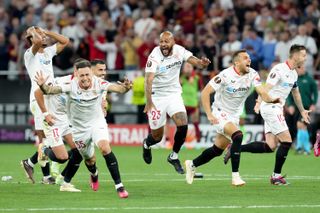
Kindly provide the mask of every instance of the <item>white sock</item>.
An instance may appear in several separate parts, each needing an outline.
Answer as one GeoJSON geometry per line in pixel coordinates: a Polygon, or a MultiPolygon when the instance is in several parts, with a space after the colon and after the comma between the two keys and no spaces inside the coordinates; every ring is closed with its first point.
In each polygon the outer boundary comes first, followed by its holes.
{"type": "Polygon", "coordinates": [[[279,178],[281,175],[282,174],[274,173],[273,173],[272,177],[277,178],[279,178]]]}
{"type": "Polygon", "coordinates": [[[178,159],[178,153],[174,152],[171,152],[170,157],[170,158],[174,160],[177,159],[178,159]]]}
{"type": "Polygon", "coordinates": [[[240,176],[239,172],[232,172],[232,177],[240,177],[240,176]]]}
{"type": "Polygon", "coordinates": [[[28,161],[27,161],[30,166],[33,167],[34,167],[34,165],[29,158],[28,161]]]}
{"type": "Polygon", "coordinates": [[[123,184],[121,183],[117,184],[116,183],[115,188],[116,190],[120,188],[121,187],[123,187],[123,184]]]}

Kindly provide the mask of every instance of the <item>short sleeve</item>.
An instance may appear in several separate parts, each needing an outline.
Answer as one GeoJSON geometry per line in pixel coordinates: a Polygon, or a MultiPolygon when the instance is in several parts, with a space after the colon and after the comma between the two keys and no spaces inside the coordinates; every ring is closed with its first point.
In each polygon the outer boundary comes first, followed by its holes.
{"type": "Polygon", "coordinates": [[[58,85],[61,87],[62,91],[62,92],[66,93],[71,91],[71,83],[65,83],[58,85]]]}
{"type": "Polygon", "coordinates": [[[272,69],[269,74],[267,79],[266,83],[273,85],[276,85],[278,81],[279,81],[281,77],[278,71],[278,69],[272,69]]]}
{"type": "Polygon", "coordinates": [[[257,73],[259,72],[255,72],[253,75],[253,79],[252,83],[253,87],[257,87],[262,85],[260,77],[261,76],[257,73]]]}
{"type": "Polygon", "coordinates": [[[192,56],[193,56],[192,52],[191,52],[188,50],[184,48],[182,49],[184,49],[183,54],[183,60],[186,61],[192,56]]]}
{"type": "Polygon", "coordinates": [[[216,91],[220,89],[219,88],[223,85],[224,80],[223,80],[222,76],[218,75],[216,76],[209,81],[209,85],[216,91]]]}
{"type": "Polygon", "coordinates": [[[101,90],[103,91],[107,91],[109,86],[111,85],[111,83],[105,80],[99,80],[99,85],[101,90]]]}
{"type": "Polygon", "coordinates": [[[46,52],[52,59],[57,53],[57,44],[55,44],[46,48],[46,52]]]}
{"type": "Polygon", "coordinates": [[[158,64],[159,64],[155,58],[155,56],[154,55],[150,55],[148,58],[146,65],[145,72],[150,72],[155,73],[157,69],[158,64]]]}

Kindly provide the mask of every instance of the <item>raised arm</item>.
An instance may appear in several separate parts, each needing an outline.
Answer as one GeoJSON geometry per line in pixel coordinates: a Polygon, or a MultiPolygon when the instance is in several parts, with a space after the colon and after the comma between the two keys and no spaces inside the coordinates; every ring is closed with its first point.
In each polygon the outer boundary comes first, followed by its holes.
{"type": "Polygon", "coordinates": [[[58,94],[62,93],[62,88],[59,86],[50,86],[44,83],[47,81],[47,80],[49,76],[45,77],[44,77],[42,72],[40,71],[41,72],[37,72],[34,80],[35,80],[44,94],[58,94]]]}
{"type": "Polygon", "coordinates": [[[117,83],[119,84],[112,84],[108,87],[108,91],[111,92],[121,93],[122,94],[128,92],[132,87],[132,83],[133,82],[129,81],[126,77],[123,82],[118,81],[117,83]]]}
{"type": "Polygon", "coordinates": [[[57,45],[57,52],[56,52],[57,54],[61,52],[68,44],[69,42],[69,38],[66,37],[60,34],[50,31],[43,30],[43,31],[48,37],[52,38],[58,42],[57,45]]]}
{"type": "Polygon", "coordinates": [[[192,56],[188,58],[187,62],[193,65],[199,67],[197,68],[203,69],[207,67],[211,62],[208,58],[204,57],[203,57],[200,59],[194,56],[192,56]]]}
{"type": "Polygon", "coordinates": [[[32,39],[32,46],[31,50],[33,55],[35,55],[42,46],[42,37],[36,32],[36,28],[35,27],[31,27],[27,30],[27,34],[28,38],[30,35],[32,39]]]}

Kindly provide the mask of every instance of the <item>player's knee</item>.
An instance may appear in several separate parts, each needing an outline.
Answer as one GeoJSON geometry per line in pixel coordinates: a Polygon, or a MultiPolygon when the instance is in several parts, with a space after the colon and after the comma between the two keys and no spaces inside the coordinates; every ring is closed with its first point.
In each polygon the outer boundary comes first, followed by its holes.
{"type": "Polygon", "coordinates": [[[57,158],[61,161],[66,162],[69,158],[68,153],[66,152],[64,153],[62,153],[57,156],[57,158]]]}
{"type": "Polygon", "coordinates": [[[111,152],[111,148],[109,142],[105,140],[102,141],[101,140],[98,144],[99,149],[102,154],[102,155],[106,155],[110,153],[111,152]]]}
{"type": "Polygon", "coordinates": [[[96,157],[94,156],[89,159],[86,159],[85,162],[87,165],[91,166],[95,164],[96,162],[96,157]]]}
{"type": "Polygon", "coordinates": [[[156,142],[160,142],[162,140],[163,134],[164,133],[152,133],[151,135],[153,140],[156,142]]]}

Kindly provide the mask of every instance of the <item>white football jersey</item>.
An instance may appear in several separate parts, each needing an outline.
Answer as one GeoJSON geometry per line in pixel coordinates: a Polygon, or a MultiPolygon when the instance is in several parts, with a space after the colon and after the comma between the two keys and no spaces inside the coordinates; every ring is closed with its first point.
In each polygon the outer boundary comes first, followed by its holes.
{"type": "Polygon", "coordinates": [[[29,77],[31,81],[30,102],[30,103],[35,100],[34,93],[38,86],[34,79],[35,76],[38,71],[42,71],[44,75],[45,76],[49,76],[49,77],[46,83],[52,83],[54,78],[54,74],[53,70],[52,59],[56,54],[56,44],[53,45],[45,48],[44,47],[44,52],[42,53],[37,52],[34,56],[32,52],[32,47],[31,47],[25,51],[24,56],[24,61],[29,77]]]}
{"type": "MultiPolygon", "coordinates": [[[[46,95],[45,97],[45,101],[47,109],[50,114],[54,115],[56,121],[64,123],[64,122],[68,122],[67,109],[68,100],[68,96],[64,93],[60,93],[62,94],[52,95],[46,95]]],[[[70,85],[73,78],[73,75],[66,75],[68,76],[59,77],[55,78],[54,81],[53,85],[56,86],[65,87],[66,85],[70,85]]]]}
{"type": "Polygon", "coordinates": [[[250,68],[250,72],[244,75],[240,75],[238,71],[232,66],[220,72],[219,74],[209,81],[209,83],[215,91],[214,101],[211,106],[216,108],[235,115],[240,116],[243,111],[244,104],[246,99],[251,92],[251,87],[256,87],[261,85],[260,77],[258,73],[254,69],[250,68]]]}
{"type": "Polygon", "coordinates": [[[92,79],[92,87],[86,90],[80,88],[78,84],[78,78],[73,78],[70,84],[64,84],[62,87],[63,92],[66,92],[69,96],[69,118],[73,128],[77,131],[88,131],[94,126],[103,124],[104,126],[106,123],[101,106],[102,94],[106,91],[110,84],[109,82],[93,76],[92,79]]]}
{"type": "MultiPolygon", "coordinates": [[[[274,66],[271,70],[268,76],[266,83],[273,85],[272,89],[267,93],[273,98],[280,98],[281,102],[275,105],[284,106],[286,99],[290,93],[292,89],[297,87],[297,82],[298,76],[296,71],[291,69],[287,63],[288,62],[283,62],[285,63],[280,63],[274,66]]],[[[261,107],[265,105],[272,105],[272,103],[267,103],[263,101],[262,100],[261,107]]]]}
{"type": "Polygon", "coordinates": [[[166,57],[164,57],[161,51],[159,46],[155,47],[149,56],[148,59],[145,70],[145,72],[151,72],[156,73],[152,84],[152,88],[153,96],[164,96],[169,95],[173,93],[182,93],[181,84],[180,86],[179,78],[181,67],[184,61],[185,61],[192,56],[192,53],[183,47],[179,45],[175,44],[173,47],[173,55],[166,57]]]}

